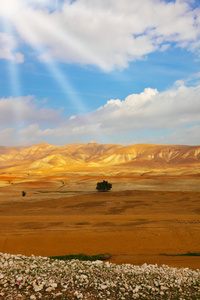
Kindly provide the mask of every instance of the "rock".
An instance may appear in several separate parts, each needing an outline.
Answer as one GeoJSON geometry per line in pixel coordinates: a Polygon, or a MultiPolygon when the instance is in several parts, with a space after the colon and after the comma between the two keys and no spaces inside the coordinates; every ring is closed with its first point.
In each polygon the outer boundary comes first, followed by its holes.
{"type": "Polygon", "coordinates": [[[66,262],[39,257],[30,258],[21,255],[19,260],[8,254],[5,255],[0,252],[0,299],[28,299],[33,300],[68,297],[75,299],[94,299],[95,296],[101,299],[128,299],[132,296],[132,299],[157,299],[157,297],[162,300],[166,292],[171,295],[175,299],[198,299],[200,292],[200,274],[199,270],[194,271],[187,268],[184,269],[172,268],[165,265],[159,267],[155,265],[149,265],[145,264],[141,267],[128,264],[121,265],[117,265],[100,261],[94,262],[83,262],[76,260],[66,262]],[[9,264],[11,260],[15,264],[9,264]],[[4,267],[7,262],[7,268],[4,267]],[[34,295],[33,291],[38,293],[34,295]],[[84,294],[82,292],[84,287],[84,294]]]}
{"type": "Polygon", "coordinates": [[[62,293],[58,293],[54,295],[56,296],[54,297],[62,296],[62,293]]]}
{"type": "Polygon", "coordinates": [[[84,279],[82,280],[89,278],[85,275],[81,275],[80,278],[80,279],[84,279]]]}
{"type": "Polygon", "coordinates": [[[99,287],[104,290],[105,289],[109,286],[103,284],[99,287]]]}
{"type": "Polygon", "coordinates": [[[110,267],[110,263],[108,262],[106,262],[105,265],[108,269],[110,267]]]}
{"type": "Polygon", "coordinates": [[[161,285],[161,290],[168,290],[168,287],[162,286],[161,285]]]}
{"type": "Polygon", "coordinates": [[[110,292],[108,291],[107,290],[107,295],[110,296],[110,292]]]}
{"type": "Polygon", "coordinates": [[[79,291],[75,291],[74,294],[74,296],[78,299],[82,299],[83,298],[83,294],[78,292],[79,291]]]}
{"type": "Polygon", "coordinates": [[[35,292],[41,291],[43,289],[43,285],[42,284],[40,285],[34,285],[33,288],[35,292]]]}
{"type": "Polygon", "coordinates": [[[94,265],[99,266],[103,264],[104,263],[100,260],[95,260],[97,261],[93,262],[94,265]]]}
{"type": "Polygon", "coordinates": [[[142,288],[140,286],[136,286],[134,290],[132,291],[135,293],[136,293],[142,288]]]}
{"type": "Polygon", "coordinates": [[[54,288],[52,287],[48,287],[46,290],[46,292],[50,292],[54,290],[54,288]]]}
{"type": "Polygon", "coordinates": [[[21,277],[17,277],[17,281],[19,282],[20,280],[21,282],[23,278],[20,276],[21,277]]]}

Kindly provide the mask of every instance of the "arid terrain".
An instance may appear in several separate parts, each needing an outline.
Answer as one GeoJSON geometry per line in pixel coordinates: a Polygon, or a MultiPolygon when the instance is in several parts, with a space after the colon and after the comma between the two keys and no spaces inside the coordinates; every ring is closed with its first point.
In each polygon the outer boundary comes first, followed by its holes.
{"type": "Polygon", "coordinates": [[[69,175],[73,174],[92,175],[118,175],[116,176],[127,175],[185,175],[200,174],[200,146],[163,145],[141,144],[125,146],[114,144],[100,144],[93,142],[86,144],[80,143],[70,144],[63,146],[56,146],[43,143],[32,146],[24,146],[6,147],[0,146],[0,175],[9,174],[23,175],[28,178],[34,175],[41,176],[52,174],[53,175],[69,175]]]}
{"type": "MultiPolygon", "coordinates": [[[[179,254],[200,253],[200,147],[176,146],[142,146],[135,157],[131,160],[127,151],[128,162],[117,162],[116,155],[120,159],[128,149],[123,146],[123,154],[119,155],[122,148],[116,146],[115,163],[100,163],[100,153],[95,167],[94,159],[89,165],[88,151],[95,151],[96,147],[101,148],[102,156],[106,154],[102,151],[109,145],[99,145],[95,143],[89,143],[84,153],[82,144],[78,144],[81,148],[78,155],[82,155],[82,161],[79,166],[72,163],[68,166],[56,164],[59,155],[54,154],[52,161],[45,154],[48,148],[56,147],[45,144],[29,147],[22,147],[17,150],[11,147],[0,147],[1,152],[0,189],[0,252],[29,255],[33,254],[44,256],[85,253],[89,255],[104,253],[112,254],[111,262],[120,263],[130,263],[140,265],[144,263],[182,267],[188,267],[194,269],[200,268],[200,256],[173,256],[179,254]],[[96,183],[105,179],[113,185],[111,192],[103,193],[95,191],[96,183]],[[149,167],[145,163],[146,156],[153,149],[149,167]],[[176,149],[179,147],[179,151],[175,155],[172,149],[176,149]],[[26,192],[25,198],[22,195],[22,191],[26,192]],[[173,157],[173,163],[168,157],[173,157]]],[[[126,146],[131,149],[135,146],[126,146]]],[[[72,149],[78,153],[78,149],[72,149]]]]}

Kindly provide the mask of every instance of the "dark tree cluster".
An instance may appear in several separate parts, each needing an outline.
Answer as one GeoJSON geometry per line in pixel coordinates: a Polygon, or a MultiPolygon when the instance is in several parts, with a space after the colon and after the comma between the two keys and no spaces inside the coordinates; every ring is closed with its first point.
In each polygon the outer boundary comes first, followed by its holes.
{"type": "Polygon", "coordinates": [[[96,189],[101,192],[105,192],[109,191],[112,187],[112,184],[108,183],[108,181],[103,180],[103,182],[98,182],[97,185],[96,189]]]}

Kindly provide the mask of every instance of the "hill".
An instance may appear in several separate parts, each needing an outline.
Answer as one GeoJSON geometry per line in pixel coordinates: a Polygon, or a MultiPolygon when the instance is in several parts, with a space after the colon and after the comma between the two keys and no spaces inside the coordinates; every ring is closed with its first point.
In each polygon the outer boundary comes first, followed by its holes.
{"type": "Polygon", "coordinates": [[[140,144],[125,146],[114,144],[100,144],[92,142],[87,144],[81,143],[75,143],[62,146],[56,146],[45,143],[41,143],[33,146],[15,146],[11,147],[0,146],[0,175],[8,173],[27,174],[52,174],[72,172],[76,171],[97,173],[101,172],[113,172],[113,174],[146,173],[150,173],[169,174],[170,172],[174,174],[200,174],[200,146],[168,145],[140,144]]]}

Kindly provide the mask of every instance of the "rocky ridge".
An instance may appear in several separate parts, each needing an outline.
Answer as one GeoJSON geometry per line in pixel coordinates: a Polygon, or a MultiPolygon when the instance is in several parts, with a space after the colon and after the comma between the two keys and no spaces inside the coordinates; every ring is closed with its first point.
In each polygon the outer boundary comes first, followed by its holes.
{"type": "Polygon", "coordinates": [[[0,253],[0,299],[31,299],[33,300],[40,299],[105,299],[109,300],[116,299],[126,300],[133,299],[180,299],[178,300],[200,299],[200,270],[193,271],[187,268],[174,268],[163,265],[159,267],[156,265],[148,265],[136,266],[128,264],[120,265],[116,265],[108,262],[104,263],[101,261],[87,262],[82,262],[78,260],[65,261],[59,260],[55,260],[45,257],[37,257],[33,255],[30,258],[22,255],[13,255],[0,253]]]}

